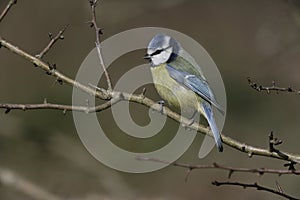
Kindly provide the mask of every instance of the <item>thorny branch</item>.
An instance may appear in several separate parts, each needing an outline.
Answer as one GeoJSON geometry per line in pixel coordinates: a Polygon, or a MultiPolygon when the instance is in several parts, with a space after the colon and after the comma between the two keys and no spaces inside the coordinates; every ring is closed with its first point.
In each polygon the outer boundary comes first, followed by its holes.
{"type": "Polygon", "coordinates": [[[59,110],[63,111],[63,114],[66,114],[67,111],[73,111],[89,113],[98,112],[102,111],[109,108],[113,105],[117,103],[121,100],[121,97],[116,96],[110,100],[103,104],[96,106],[91,107],[89,106],[80,106],[66,105],[49,103],[45,100],[43,103],[39,104],[8,104],[10,103],[2,104],[0,102],[0,108],[4,108],[6,109],[5,114],[7,114],[12,110],[24,110],[22,111],[30,110],[49,109],[59,110]]]}
{"type": "Polygon", "coordinates": [[[210,164],[212,165],[193,164],[183,163],[175,161],[176,162],[171,163],[166,161],[153,158],[143,157],[137,157],[138,160],[144,161],[148,161],[162,163],[169,164],[173,166],[184,168],[185,168],[191,171],[192,170],[199,169],[217,169],[225,171],[229,172],[228,173],[228,178],[231,178],[232,174],[237,172],[246,173],[252,173],[260,175],[268,174],[285,175],[300,175],[300,170],[293,170],[289,169],[285,170],[280,169],[260,168],[243,168],[227,166],[216,163],[210,164]]]}
{"type": "Polygon", "coordinates": [[[62,28],[54,38],[51,32],[48,33],[49,39],[50,37],[50,42],[48,44],[40,53],[36,55],[37,58],[42,59],[43,57],[51,48],[58,40],[63,40],[64,38],[63,34],[69,25],[67,25],[63,27],[63,30],[62,28]]]}
{"type": "Polygon", "coordinates": [[[95,31],[96,39],[95,45],[96,45],[98,56],[99,57],[100,65],[102,66],[106,79],[108,87],[108,91],[112,91],[112,87],[111,80],[106,68],[102,55],[100,37],[101,34],[103,34],[102,29],[103,28],[98,27],[96,19],[96,8],[98,1],[99,0],[89,0],[90,4],[92,13],[92,18],[90,22],[89,22],[91,27],[93,27],[95,31]]]}
{"type": "Polygon", "coordinates": [[[252,81],[250,77],[247,77],[248,82],[250,87],[258,91],[266,91],[269,95],[270,91],[276,91],[276,93],[282,92],[286,92],[300,94],[300,91],[298,91],[294,89],[290,86],[286,87],[287,88],[283,87],[280,87],[276,86],[275,81],[272,81],[272,86],[267,87],[265,86],[260,85],[252,81]]]}
{"type": "Polygon", "coordinates": [[[261,191],[264,191],[278,195],[290,200],[299,200],[299,198],[296,198],[291,196],[287,194],[282,192],[283,191],[272,189],[273,188],[268,188],[264,186],[260,185],[257,183],[250,184],[248,183],[233,182],[227,181],[223,182],[215,181],[211,183],[213,184],[211,185],[219,186],[226,185],[235,186],[239,186],[245,188],[243,189],[250,188],[254,188],[261,191]]]}

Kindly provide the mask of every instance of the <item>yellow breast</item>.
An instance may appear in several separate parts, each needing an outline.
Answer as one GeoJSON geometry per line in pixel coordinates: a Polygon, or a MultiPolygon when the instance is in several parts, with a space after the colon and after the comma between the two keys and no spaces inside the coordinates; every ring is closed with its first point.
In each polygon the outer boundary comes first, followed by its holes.
{"type": "Polygon", "coordinates": [[[166,68],[166,63],[155,67],[151,67],[151,70],[155,87],[160,96],[170,104],[176,107],[181,109],[184,112],[192,113],[196,110],[200,111],[199,110],[199,97],[192,91],[186,88],[178,83],[171,77],[170,77],[168,72],[166,68]]]}

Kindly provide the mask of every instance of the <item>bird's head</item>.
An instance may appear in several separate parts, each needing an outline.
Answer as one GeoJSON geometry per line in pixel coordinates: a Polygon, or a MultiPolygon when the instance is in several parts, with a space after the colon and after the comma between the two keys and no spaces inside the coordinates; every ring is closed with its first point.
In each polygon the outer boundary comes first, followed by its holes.
{"type": "Polygon", "coordinates": [[[180,44],[173,38],[167,35],[163,34],[156,34],[150,42],[147,49],[147,53],[144,58],[149,60],[153,66],[157,66],[168,62],[173,58],[177,56],[180,48],[180,44]]]}

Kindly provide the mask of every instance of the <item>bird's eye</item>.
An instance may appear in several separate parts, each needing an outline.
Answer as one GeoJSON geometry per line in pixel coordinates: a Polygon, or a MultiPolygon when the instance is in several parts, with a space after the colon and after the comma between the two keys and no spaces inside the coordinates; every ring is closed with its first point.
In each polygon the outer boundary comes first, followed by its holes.
{"type": "Polygon", "coordinates": [[[150,55],[152,56],[157,55],[161,53],[164,49],[159,49],[157,50],[150,55]]]}

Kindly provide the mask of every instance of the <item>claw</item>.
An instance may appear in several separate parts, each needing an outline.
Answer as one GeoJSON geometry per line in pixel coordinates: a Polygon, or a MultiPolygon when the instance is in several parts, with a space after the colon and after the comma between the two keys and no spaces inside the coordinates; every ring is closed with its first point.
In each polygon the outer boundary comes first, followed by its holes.
{"type": "Polygon", "coordinates": [[[163,114],[163,107],[165,103],[165,101],[164,100],[160,100],[160,101],[155,102],[160,106],[158,110],[158,111],[155,109],[154,108],[154,107],[150,109],[154,112],[158,112],[161,114],[163,114]]]}
{"type": "Polygon", "coordinates": [[[163,100],[161,100],[157,102],[160,106],[159,111],[162,115],[163,113],[163,107],[165,103],[165,101],[163,100]]]}
{"type": "MultiPolygon", "coordinates": [[[[195,116],[197,113],[197,111],[194,111],[193,115],[189,118],[189,121],[187,125],[189,126],[193,125],[193,124],[195,121],[195,116]]],[[[199,122],[200,124],[200,121],[199,122]]]]}

